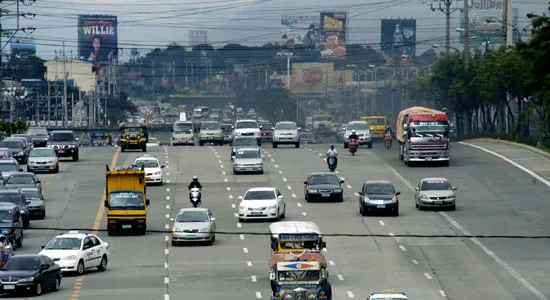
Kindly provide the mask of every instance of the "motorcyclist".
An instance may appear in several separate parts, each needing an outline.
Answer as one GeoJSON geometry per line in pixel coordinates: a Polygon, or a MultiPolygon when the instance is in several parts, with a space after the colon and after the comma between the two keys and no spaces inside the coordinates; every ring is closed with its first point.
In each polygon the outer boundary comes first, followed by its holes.
{"type": "Polygon", "coordinates": [[[352,139],[355,139],[357,142],[359,138],[356,132],[356,130],[352,130],[352,132],[348,137],[348,138],[351,142],[352,139]]]}
{"type": "Polygon", "coordinates": [[[333,157],[335,162],[335,167],[337,164],[338,160],[337,155],[338,157],[338,153],[336,149],[335,148],[334,144],[331,144],[330,147],[331,148],[327,150],[326,155],[327,159],[327,163],[329,166],[330,168],[329,159],[329,158],[333,157]]]}
{"type": "Polygon", "coordinates": [[[390,126],[386,126],[386,127],[384,135],[391,134],[389,135],[393,136],[393,133],[390,126]]]}
{"type": "Polygon", "coordinates": [[[198,178],[197,176],[193,176],[192,180],[188,186],[188,189],[191,190],[193,188],[197,188],[202,189],[202,187],[199,181],[198,182],[198,178]]]}

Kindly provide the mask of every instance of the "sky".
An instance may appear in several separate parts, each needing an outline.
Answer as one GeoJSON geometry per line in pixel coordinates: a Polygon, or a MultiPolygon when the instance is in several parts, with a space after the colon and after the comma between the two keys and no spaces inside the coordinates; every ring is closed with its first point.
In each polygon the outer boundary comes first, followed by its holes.
{"type": "MultiPolygon", "coordinates": [[[[77,56],[77,22],[79,14],[103,14],[118,16],[118,42],[122,61],[129,58],[131,48],[137,48],[142,56],[155,48],[161,48],[173,42],[183,45],[189,45],[188,30],[193,29],[208,30],[208,41],[215,47],[220,47],[229,42],[247,45],[262,45],[269,42],[279,42],[281,35],[281,15],[318,15],[322,11],[347,11],[349,23],[348,43],[378,46],[380,42],[380,19],[385,18],[412,18],[417,20],[417,55],[431,48],[433,44],[444,44],[445,30],[445,13],[430,10],[430,0],[178,0],[37,0],[33,5],[19,5],[20,13],[33,13],[37,15],[32,19],[20,18],[20,27],[33,27],[37,29],[30,35],[36,40],[38,57],[49,60],[53,59],[57,53],[61,53],[64,43],[66,56],[77,56]]],[[[548,8],[548,0],[513,0],[513,7],[519,10],[518,28],[523,28],[530,23],[525,14],[532,12],[539,14],[545,13],[548,8]]],[[[460,47],[458,34],[454,28],[460,27],[460,11],[455,11],[451,17],[451,39],[454,47],[460,47]]],[[[10,14],[16,14],[16,1],[3,1],[0,6],[4,10],[10,10],[10,14]]],[[[14,17],[4,16],[2,20],[2,28],[16,28],[14,17]]],[[[463,6],[463,0],[453,2],[453,7],[463,6]]],[[[26,36],[21,31],[17,36],[26,36]]],[[[9,51],[7,46],[3,52],[9,51]]]]}

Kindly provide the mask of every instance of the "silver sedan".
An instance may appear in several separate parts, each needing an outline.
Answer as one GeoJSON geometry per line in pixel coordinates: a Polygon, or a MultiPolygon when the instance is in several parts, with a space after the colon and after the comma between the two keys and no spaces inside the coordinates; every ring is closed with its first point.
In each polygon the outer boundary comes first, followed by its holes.
{"type": "Polygon", "coordinates": [[[206,208],[183,208],[178,213],[176,217],[171,219],[173,223],[172,234],[172,245],[175,246],[180,243],[185,242],[207,242],[211,245],[215,242],[216,220],[210,210],[206,208]]]}
{"type": "Polygon", "coordinates": [[[451,210],[456,210],[456,196],[454,192],[457,188],[451,186],[447,179],[443,178],[423,178],[415,189],[415,205],[417,209],[421,210],[425,208],[447,208],[451,210]]]}
{"type": "Polygon", "coordinates": [[[28,158],[27,165],[27,172],[32,172],[43,171],[57,173],[59,172],[59,159],[54,150],[50,148],[34,148],[30,153],[28,158]]]}

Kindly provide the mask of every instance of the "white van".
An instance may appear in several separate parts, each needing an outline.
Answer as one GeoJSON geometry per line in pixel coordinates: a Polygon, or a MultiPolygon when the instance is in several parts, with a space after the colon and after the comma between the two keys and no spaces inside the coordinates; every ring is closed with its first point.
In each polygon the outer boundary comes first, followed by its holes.
{"type": "Polygon", "coordinates": [[[192,121],[177,121],[173,123],[172,131],[172,135],[170,143],[171,146],[178,145],[195,145],[194,136],[194,129],[192,121]]]}

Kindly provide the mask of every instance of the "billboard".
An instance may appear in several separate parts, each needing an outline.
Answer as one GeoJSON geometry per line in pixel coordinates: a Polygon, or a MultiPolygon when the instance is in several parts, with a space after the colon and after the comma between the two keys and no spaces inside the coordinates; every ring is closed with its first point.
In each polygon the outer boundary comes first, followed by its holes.
{"type": "Polygon", "coordinates": [[[321,24],[319,16],[283,16],[281,20],[281,39],[280,43],[282,47],[288,48],[292,48],[296,46],[312,48],[318,48],[320,39],[320,28],[321,24]]]}
{"type": "Polygon", "coordinates": [[[108,15],[78,15],[78,51],[80,59],[96,63],[111,62],[114,57],[118,54],[118,40],[117,17],[108,15]]]}
{"type": "Polygon", "coordinates": [[[469,0],[469,19],[470,39],[478,39],[480,44],[486,41],[490,41],[495,44],[502,43],[502,36],[501,34],[503,25],[502,21],[506,0],[494,0],[490,1],[484,0],[469,0]]]}
{"type": "Polygon", "coordinates": [[[292,94],[308,94],[325,95],[328,89],[336,87],[336,80],[334,70],[334,63],[293,63],[292,67],[291,84],[292,94]]]}
{"type": "Polygon", "coordinates": [[[20,58],[25,57],[32,56],[36,55],[36,44],[34,39],[30,38],[18,37],[14,37],[11,43],[11,54],[12,58],[20,58]]]}
{"type": "Polygon", "coordinates": [[[321,12],[321,33],[320,31],[321,39],[320,43],[321,51],[321,57],[342,57],[346,55],[346,44],[347,16],[346,12],[321,12]]]}
{"type": "Polygon", "coordinates": [[[386,61],[386,64],[397,66],[405,64],[408,57],[415,57],[416,53],[416,19],[381,19],[381,47],[382,53],[386,61]]]}

